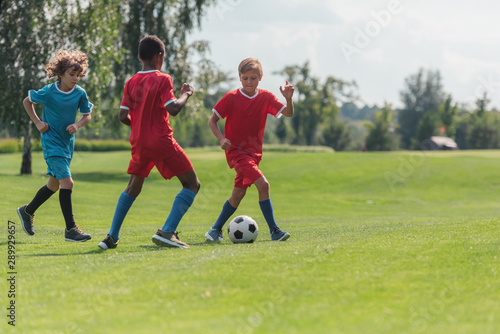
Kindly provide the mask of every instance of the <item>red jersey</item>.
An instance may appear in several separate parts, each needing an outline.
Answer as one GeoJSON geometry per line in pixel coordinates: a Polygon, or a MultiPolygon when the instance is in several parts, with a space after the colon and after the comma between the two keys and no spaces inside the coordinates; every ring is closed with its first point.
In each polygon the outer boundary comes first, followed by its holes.
{"type": "Polygon", "coordinates": [[[256,94],[251,97],[245,94],[239,89],[237,89],[226,94],[213,108],[213,112],[221,119],[227,118],[225,123],[224,136],[231,141],[231,148],[225,152],[231,169],[233,166],[230,157],[240,154],[244,154],[252,156],[260,160],[262,153],[262,146],[265,127],[268,113],[278,118],[281,117],[281,113],[286,106],[277,99],[275,95],[266,90],[258,89],[256,94]]]}
{"type": "Polygon", "coordinates": [[[120,108],[129,110],[131,117],[131,133],[130,137],[132,156],[137,155],[143,158],[148,158],[160,160],[168,157],[175,142],[173,138],[173,131],[169,123],[169,114],[166,107],[169,103],[173,102],[176,98],[173,91],[173,85],[171,76],[156,70],[151,71],[141,71],[136,74],[126,82],[123,97],[120,108]]]}

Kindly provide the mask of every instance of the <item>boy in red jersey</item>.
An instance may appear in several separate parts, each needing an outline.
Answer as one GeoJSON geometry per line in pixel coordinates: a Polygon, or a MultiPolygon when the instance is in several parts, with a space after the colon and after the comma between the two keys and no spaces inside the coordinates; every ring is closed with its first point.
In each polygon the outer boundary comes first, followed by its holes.
{"type": "Polygon", "coordinates": [[[239,77],[243,87],[228,93],[213,107],[213,114],[209,121],[210,128],[219,141],[221,147],[225,152],[227,161],[230,168],[234,168],[237,174],[235,179],[234,186],[231,196],[225,203],[217,220],[210,230],[204,235],[209,241],[222,241],[222,228],[227,220],[236,210],[246,193],[247,188],[254,184],[258,190],[259,202],[262,211],[270,230],[272,241],[283,241],[291,237],[289,233],[281,230],[276,223],[270,198],[270,184],[258,167],[262,156],[262,142],[268,113],[278,118],[282,115],[289,117],[293,115],[294,109],[292,99],[294,87],[286,82],[284,89],[280,87],[281,94],[286,98],[286,106],[277,99],[275,95],[268,91],[258,88],[259,83],[263,76],[262,67],[259,61],[254,58],[248,58],[239,63],[239,77]],[[217,121],[226,118],[224,134],[218,129],[217,121]]]}
{"type": "Polygon", "coordinates": [[[181,97],[177,100],[173,91],[172,79],[170,75],[160,72],[165,56],[165,48],[163,42],[155,36],[147,36],[140,41],[139,50],[139,57],[143,64],[143,69],[126,82],[119,116],[122,123],[131,126],[131,132],[130,139],[132,156],[127,173],[131,175],[129,183],[125,190],[120,195],[113,219],[109,234],[98,246],[103,249],[116,248],[119,238],[119,232],[123,221],[129,209],[141,191],[145,179],[149,174],[152,168],[156,166],[161,175],[167,180],[176,175],[183,187],[174,200],[170,213],[163,227],[152,237],[152,241],[159,246],[188,248],[187,244],[179,240],[176,229],[181,219],[193,202],[200,187],[200,183],[190,161],[180,146],[173,137],[173,132],[169,123],[169,115],[176,116],[180,111],[194,91],[193,87],[185,83],[181,90],[181,97]]]}

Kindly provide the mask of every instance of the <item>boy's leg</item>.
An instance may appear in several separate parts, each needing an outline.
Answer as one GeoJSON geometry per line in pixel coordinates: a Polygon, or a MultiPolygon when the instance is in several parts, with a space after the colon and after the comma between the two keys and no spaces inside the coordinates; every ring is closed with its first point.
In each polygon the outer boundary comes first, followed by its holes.
{"type": "Polygon", "coordinates": [[[120,194],[113,218],[109,234],[115,242],[118,242],[119,236],[119,232],[121,228],[123,222],[130,208],[141,191],[145,178],[139,177],[135,175],[131,175],[127,188],[120,194]]]}
{"type": "Polygon", "coordinates": [[[206,238],[211,241],[222,241],[222,229],[228,219],[233,215],[246,193],[246,189],[234,187],[230,198],[225,202],[218,218],[214,224],[211,228],[205,235],[206,238]]]}
{"type": "Polygon", "coordinates": [[[177,194],[174,201],[169,215],[164,225],[161,230],[165,232],[175,232],[179,223],[182,218],[194,201],[195,197],[199,190],[200,183],[195,172],[193,168],[191,171],[182,175],[178,176],[178,178],[183,186],[182,190],[177,194]]]}
{"type": "Polygon", "coordinates": [[[56,192],[59,188],[59,181],[52,176],[49,176],[49,179],[46,185],[39,189],[39,190],[31,202],[26,206],[25,210],[27,214],[33,215],[38,208],[56,192]]]}
{"type": "Polygon", "coordinates": [[[61,187],[59,194],[60,207],[64,217],[66,226],[66,230],[70,230],[76,225],[74,220],[72,206],[72,200],[71,198],[73,185],[73,181],[71,177],[67,177],[59,180],[61,187]]]}
{"type": "Polygon", "coordinates": [[[246,193],[246,189],[234,187],[231,196],[224,204],[221,212],[217,220],[213,226],[212,225],[212,229],[221,230],[226,222],[236,210],[246,193]]]}
{"type": "Polygon", "coordinates": [[[271,234],[272,240],[279,241],[284,241],[290,237],[289,233],[281,230],[277,225],[275,220],[273,208],[272,203],[270,199],[270,186],[264,175],[258,179],[254,183],[258,190],[259,196],[259,204],[262,212],[268,225],[271,234]]]}
{"type": "Polygon", "coordinates": [[[130,208],[141,191],[145,178],[137,176],[132,174],[130,178],[129,183],[127,187],[120,195],[117,203],[110,230],[108,234],[105,239],[98,244],[101,249],[106,250],[112,248],[116,248],[119,241],[119,233],[123,222],[130,208]]]}
{"type": "Polygon", "coordinates": [[[158,230],[156,234],[152,236],[152,240],[156,245],[170,247],[188,248],[190,247],[179,239],[176,230],[182,218],[194,201],[195,197],[198,192],[200,187],[200,183],[197,177],[196,173],[193,169],[186,173],[178,176],[177,176],[183,187],[181,191],[176,196],[170,212],[164,225],[161,230],[158,230]]]}
{"type": "Polygon", "coordinates": [[[18,214],[21,220],[23,229],[27,234],[32,235],[35,233],[33,224],[34,222],[34,215],[35,211],[57,191],[59,187],[59,182],[53,176],[49,176],[47,184],[41,187],[31,202],[27,205],[22,206],[17,209],[18,214]]]}
{"type": "Polygon", "coordinates": [[[65,241],[78,242],[83,242],[91,239],[91,235],[83,232],[75,223],[73,214],[72,205],[72,200],[71,198],[73,185],[73,181],[71,177],[67,177],[59,180],[61,188],[59,192],[59,197],[61,209],[64,217],[66,226],[65,233],[65,241]]]}

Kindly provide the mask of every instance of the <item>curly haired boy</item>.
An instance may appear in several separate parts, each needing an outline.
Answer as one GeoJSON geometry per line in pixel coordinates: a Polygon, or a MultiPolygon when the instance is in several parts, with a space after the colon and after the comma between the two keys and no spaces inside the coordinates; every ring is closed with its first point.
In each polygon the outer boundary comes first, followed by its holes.
{"type": "Polygon", "coordinates": [[[42,149],[47,166],[48,182],[37,193],[31,202],[17,209],[24,231],[29,235],[35,235],[34,225],[35,211],[59,189],[59,201],[66,225],[65,234],[65,241],[72,241],[81,242],[91,239],[91,235],[83,232],[74,222],[71,196],[74,183],[70,170],[70,165],[73,155],[75,132],[90,121],[93,105],[89,101],[85,90],[77,84],[81,78],[85,76],[88,70],[88,59],[86,54],[76,50],[57,50],[55,56],[45,68],[48,78],[57,78],[56,82],[47,85],[38,91],[30,90],[23,102],[25,110],[41,134],[42,149]],[[39,118],[34,108],[34,103],[43,105],[42,119],[39,118]],[[81,119],[75,122],[78,109],[82,115],[81,119]]]}

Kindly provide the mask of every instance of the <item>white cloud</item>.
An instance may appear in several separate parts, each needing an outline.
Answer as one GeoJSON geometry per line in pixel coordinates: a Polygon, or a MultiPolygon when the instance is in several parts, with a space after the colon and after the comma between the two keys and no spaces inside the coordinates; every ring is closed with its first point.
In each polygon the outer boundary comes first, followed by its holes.
{"type": "MultiPolygon", "coordinates": [[[[306,2],[297,0],[255,1],[227,1],[236,4],[221,15],[213,10],[203,21],[202,31],[192,37],[210,40],[212,50],[212,58],[224,70],[234,72],[240,60],[249,56],[255,56],[263,62],[266,74],[263,83],[270,89],[281,84],[282,78],[270,73],[280,70],[285,66],[310,62],[312,74],[323,78],[330,75],[346,80],[358,81],[360,96],[369,103],[387,100],[395,105],[399,104],[399,92],[403,87],[405,77],[415,73],[420,67],[441,71],[446,91],[452,93],[454,99],[460,101],[468,96],[477,86],[479,77],[493,75],[495,80],[500,81],[500,39],[497,35],[500,30],[500,20],[496,17],[500,11],[500,3],[492,0],[481,0],[471,3],[435,0],[431,3],[411,0],[399,0],[402,10],[391,16],[388,24],[383,26],[366,47],[348,63],[339,48],[340,42],[352,43],[355,37],[354,28],[365,29],[368,22],[377,21],[373,12],[380,13],[387,9],[390,3],[398,0],[352,0],[348,2],[312,0],[306,2]]],[[[498,91],[492,98],[494,105],[500,107],[500,95],[498,91]]]]}

